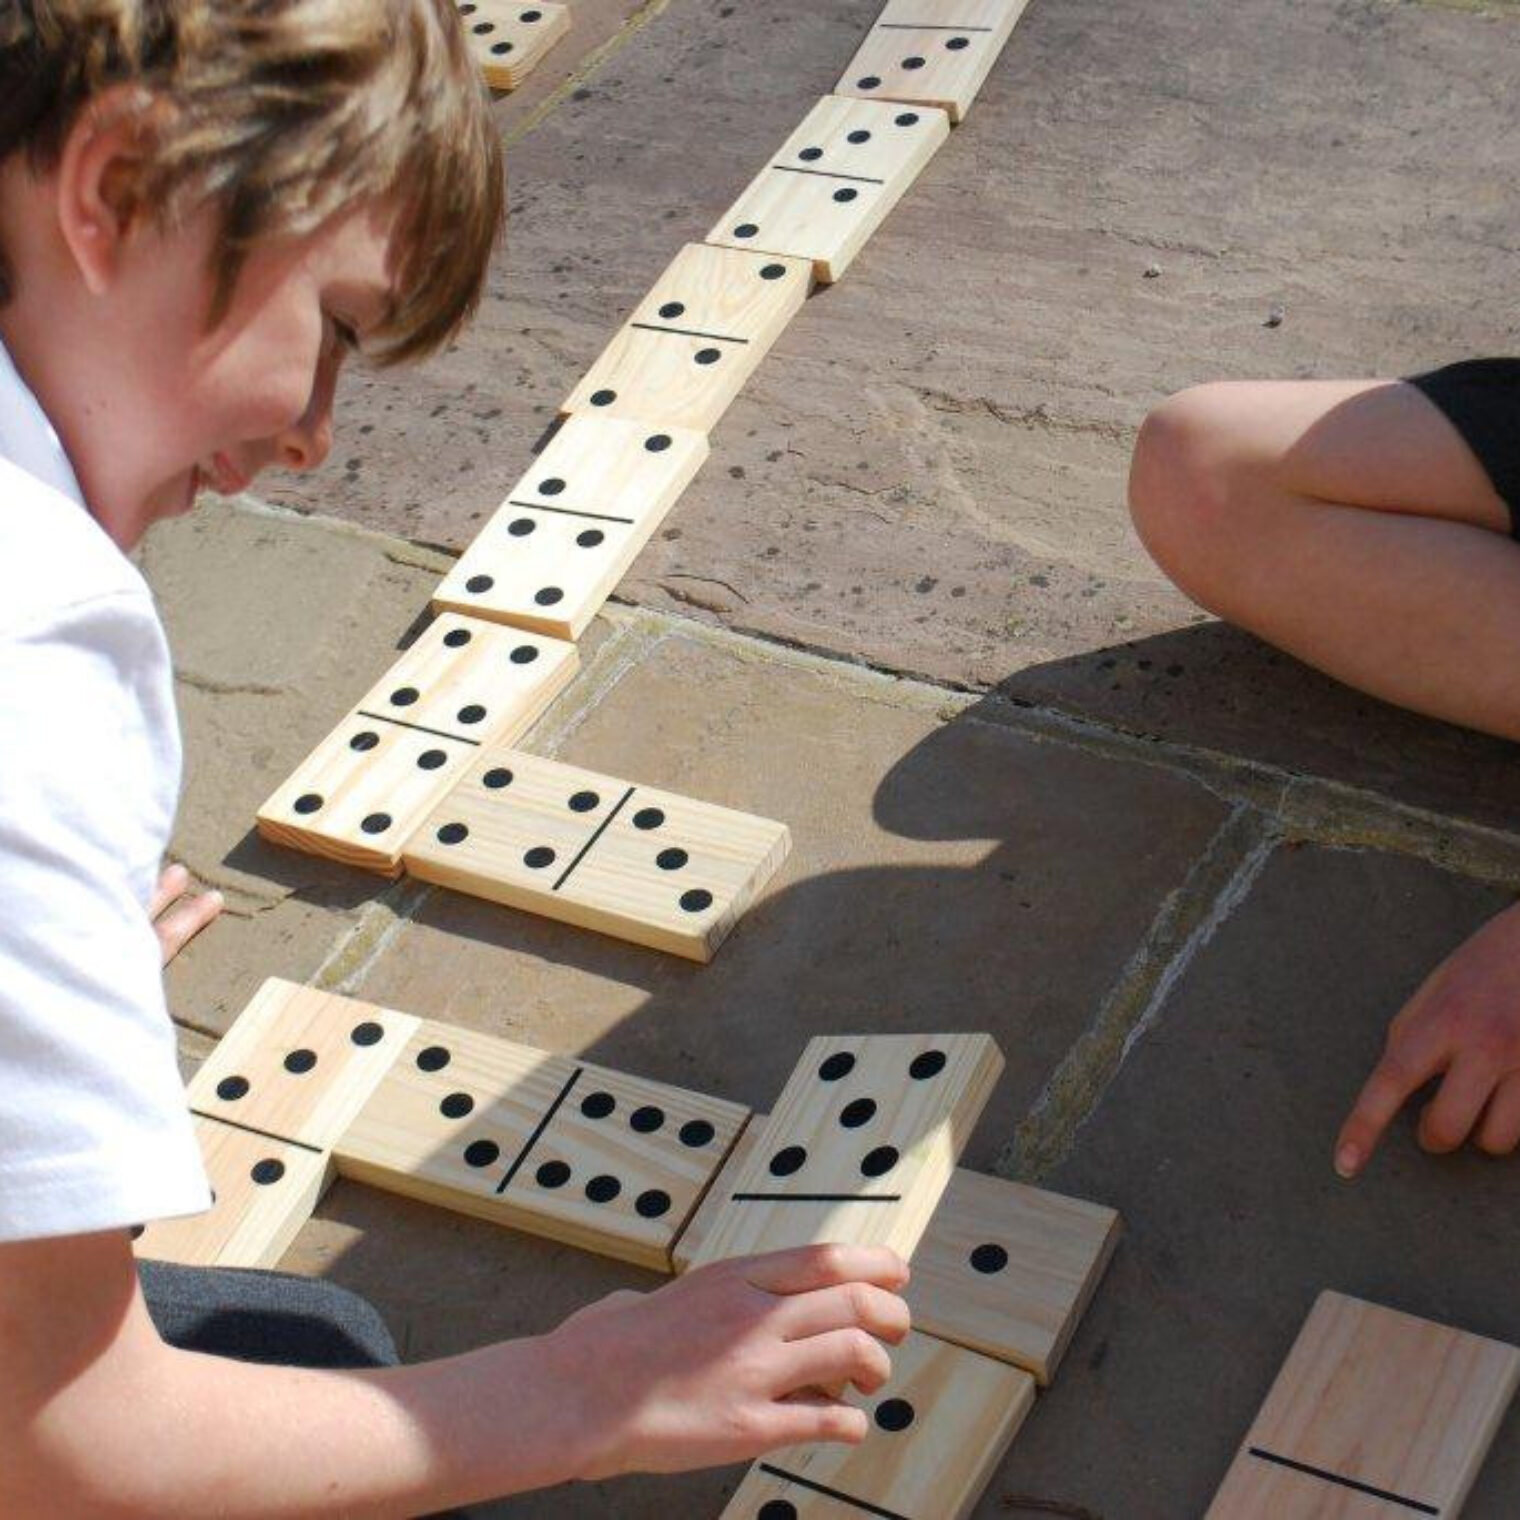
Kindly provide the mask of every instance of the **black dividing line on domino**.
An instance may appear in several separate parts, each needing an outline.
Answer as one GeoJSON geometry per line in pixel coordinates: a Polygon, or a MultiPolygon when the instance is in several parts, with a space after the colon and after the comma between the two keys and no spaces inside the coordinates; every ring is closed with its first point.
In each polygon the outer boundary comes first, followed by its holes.
{"type": "Polygon", "coordinates": [[[388,723],[413,731],[422,733],[456,742],[478,747],[481,741],[457,733],[433,728],[361,709],[357,715],[374,721],[388,723]]]}
{"type": "Polygon", "coordinates": [[[909,1520],[900,1513],[858,1498],[845,1492],[783,1470],[762,1461],[759,1465],[761,1471],[769,1475],[839,1501],[882,1520],[909,1520]]]}
{"type": "Polygon", "coordinates": [[[1248,1454],[1253,1457],[1403,1507],[1418,1513],[1439,1516],[1441,1512],[1439,1507],[1385,1490],[1358,1480],[1352,1479],[1309,1464],[1255,1447],[1249,1447],[1248,1454]]]}
{"type": "Polygon", "coordinates": [[[637,329],[707,339],[713,341],[747,345],[751,340],[747,338],[640,321],[631,321],[628,325],[637,329]]]}
{"type": "Polygon", "coordinates": [[[192,1113],[217,1123],[266,1139],[305,1150],[314,1154],[324,1154],[321,1147],[297,1140],[227,1117],[220,1113],[210,1113],[197,1109],[191,1109],[192,1113]]]}
{"type": "Polygon", "coordinates": [[[584,1068],[577,1066],[556,1097],[509,1168],[495,1191],[499,1196],[505,1191],[582,1074],[584,1068]]]}
{"type": "Polygon", "coordinates": [[[790,1201],[824,1203],[847,1202],[873,1202],[894,1203],[902,1201],[902,1195],[864,1195],[845,1193],[814,1193],[810,1194],[751,1192],[736,1192],[731,1195],[731,1202],[766,1201],[790,1201]]]}
{"type": "Polygon", "coordinates": [[[521,501],[514,499],[509,499],[507,504],[521,509],[546,512],[555,514],[631,525],[635,521],[632,518],[546,505],[536,502],[521,501]]]}
{"type": "Polygon", "coordinates": [[[788,172],[811,176],[880,186],[886,183],[883,179],[865,176],[831,172],[784,164],[775,164],[770,167],[779,172],[788,172]]]}
{"type": "Polygon", "coordinates": [[[880,22],[877,28],[884,30],[893,29],[923,31],[948,31],[958,33],[968,33],[973,32],[990,33],[994,28],[986,26],[954,26],[942,24],[914,23],[896,23],[880,22]]]}
{"type": "Polygon", "coordinates": [[[586,855],[594,846],[635,792],[635,786],[629,786],[621,798],[586,843],[571,861],[562,874],[554,884],[551,890],[558,891],[586,855]]]}

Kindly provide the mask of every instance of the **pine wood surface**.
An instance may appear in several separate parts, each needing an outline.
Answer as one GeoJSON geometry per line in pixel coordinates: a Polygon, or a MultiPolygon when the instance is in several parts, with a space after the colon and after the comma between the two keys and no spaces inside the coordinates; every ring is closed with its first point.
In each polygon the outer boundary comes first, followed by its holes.
{"type": "Polygon", "coordinates": [[[868,1398],[850,1390],[846,1397],[872,1415],[869,1435],[857,1448],[834,1443],[787,1448],[770,1454],[752,1467],[722,1516],[725,1520],[860,1520],[862,1513],[902,1520],[966,1520],[1035,1400],[1035,1381],[1024,1371],[914,1331],[901,1346],[889,1349],[894,1368],[889,1383],[868,1398]]]}
{"type": "Polygon", "coordinates": [[[193,1111],[323,1151],[330,1149],[384,1077],[419,1023],[413,1016],[270,977],[264,983],[188,1084],[188,1098],[193,1111]]]}
{"type": "Polygon", "coordinates": [[[954,124],[962,121],[1027,5],[1028,0],[890,0],[835,87],[837,95],[931,105],[945,110],[954,124]]]}
{"type": "Polygon", "coordinates": [[[867,101],[830,95],[819,101],[778,153],[715,224],[706,241],[714,245],[750,249],[811,260],[817,280],[835,282],[949,135],[949,118],[934,107],[867,101]]]}
{"type": "Polygon", "coordinates": [[[517,87],[570,28],[572,15],[569,5],[557,3],[521,3],[517,0],[456,0],[470,51],[490,88],[509,92],[517,87]]]}
{"type": "Polygon", "coordinates": [[[762,253],[691,244],[684,246],[560,408],[563,415],[583,413],[639,419],[650,424],[709,432],[718,421],[806,298],[813,282],[809,263],[762,253]]]}
{"type": "Polygon", "coordinates": [[[457,787],[435,809],[401,853],[406,871],[423,880],[705,962],[784,859],[791,841],[785,825],[515,751],[497,750],[478,759],[457,787]]]}
{"type": "Polygon", "coordinates": [[[334,1148],[341,1175],[667,1272],[674,1239],[719,1168],[749,1115],[743,1106],[451,1026],[425,1022],[334,1148]]]}
{"type": "Polygon", "coordinates": [[[193,1121],[215,1200],[209,1212],[178,1218],[153,1221],[140,1233],[133,1246],[139,1257],[188,1265],[260,1268],[274,1268],[312,1212],[330,1180],[328,1157],[316,1151],[263,1136],[198,1115],[193,1121]]]}
{"type": "Polygon", "coordinates": [[[811,1040],[746,1162],[724,1186],[725,1203],[690,1259],[692,1267],[738,1255],[824,1241],[887,1245],[910,1260],[1004,1063],[995,1043],[985,1034],[829,1036],[811,1040]]]}
{"type": "Polygon", "coordinates": [[[1438,1515],[1448,1520],[1459,1513],[1520,1379],[1520,1353],[1514,1347],[1333,1292],[1321,1293],[1207,1514],[1210,1520],[1390,1520],[1392,1516],[1438,1515]]]}
{"type": "Polygon", "coordinates": [[[450,612],[436,619],[257,812],[258,832],[272,841],[391,876],[398,874],[403,843],[484,745],[512,742],[528,730],[579,667],[573,644],[450,612]]]}
{"type": "Polygon", "coordinates": [[[431,605],[568,639],[578,638],[709,454],[707,436],[689,429],[659,428],[625,418],[581,414],[570,416],[439,586],[431,605]]]}

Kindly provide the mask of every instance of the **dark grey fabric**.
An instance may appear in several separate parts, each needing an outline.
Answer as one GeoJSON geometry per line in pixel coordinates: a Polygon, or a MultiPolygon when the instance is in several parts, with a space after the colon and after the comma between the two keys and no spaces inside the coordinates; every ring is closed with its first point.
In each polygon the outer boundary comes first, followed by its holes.
{"type": "Polygon", "coordinates": [[[1485,358],[1459,362],[1425,374],[1409,377],[1409,381],[1451,421],[1486,471],[1496,491],[1510,509],[1512,535],[1520,540],[1520,358],[1485,358]]]}
{"type": "MultiPolygon", "coordinates": [[[[139,1273],[147,1306],[162,1339],[175,1347],[247,1362],[334,1370],[397,1365],[400,1360],[393,1340],[380,1314],[364,1298],[335,1284],[269,1271],[196,1267],[141,1261],[139,1273]]],[[[469,1520],[468,1511],[451,1511],[433,1520],[469,1520]]]]}

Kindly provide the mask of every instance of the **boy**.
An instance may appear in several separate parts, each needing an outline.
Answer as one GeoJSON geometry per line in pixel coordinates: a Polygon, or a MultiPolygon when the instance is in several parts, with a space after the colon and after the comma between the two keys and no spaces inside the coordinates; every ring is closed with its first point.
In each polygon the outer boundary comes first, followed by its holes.
{"type": "MultiPolygon", "coordinates": [[[[1129,490],[1134,521],[1152,555],[1193,600],[1328,673],[1390,702],[1511,739],[1520,739],[1520,666],[1508,653],[1520,647],[1520,360],[1473,360],[1406,381],[1231,383],[1204,386],[1175,396],[1147,418],[1137,441],[1129,490]]],[[[1520,912],[1520,905],[1502,912],[1437,968],[1393,1021],[1384,1052],[1335,1142],[1335,1166],[1348,1179],[1363,1169],[1392,1118],[1418,1088],[1438,1076],[1440,1087],[1420,1118],[1419,1141],[1432,1152],[1453,1151],[1469,1138],[1489,1154],[1508,1154],[1520,1143],[1520,912]]]]}
{"type": "Polygon", "coordinates": [[[172,821],[180,762],[167,652],[147,590],[123,553],[152,522],[190,508],[199,485],[236,492],[267,464],[312,469],[327,453],[333,389],[345,349],[363,341],[391,359],[425,353],[447,339],[477,299],[501,216],[500,152],[449,0],[0,0],[0,1296],[0,1512],[10,1517],[95,1513],[160,1516],[406,1515],[579,1477],[737,1461],[788,1441],[862,1438],[865,1415],[817,1389],[880,1386],[889,1368],[880,1343],[906,1333],[902,1264],[880,1250],[819,1248],[718,1265],[648,1295],[615,1294],[546,1335],[415,1368],[362,1365],[395,1359],[371,1312],[335,1289],[276,1276],[134,1266],[128,1226],[206,1207],[209,1198],[177,1078],[158,961],[215,908],[192,898],[152,928],[148,914],[184,889],[182,875],[155,882],[172,821]]]}

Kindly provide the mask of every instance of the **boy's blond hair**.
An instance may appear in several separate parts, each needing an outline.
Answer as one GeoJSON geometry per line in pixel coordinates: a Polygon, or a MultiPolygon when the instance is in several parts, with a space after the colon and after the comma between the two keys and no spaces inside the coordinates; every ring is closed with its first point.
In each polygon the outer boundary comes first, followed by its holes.
{"type": "MultiPolygon", "coordinates": [[[[397,298],[377,356],[390,361],[429,352],[451,336],[479,300],[490,252],[503,219],[501,150],[452,0],[0,0],[0,161],[24,152],[36,173],[52,167],[78,114],[93,98],[116,86],[138,86],[158,103],[142,170],[125,191],[130,207],[168,228],[209,203],[220,207],[224,232],[214,257],[213,323],[224,312],[248,251],[263,238],[309,232],[337,213],[379,200],[395,203],[397,298]]],[[[0,300],[15,283],[0,249],[0,300]]]]}

